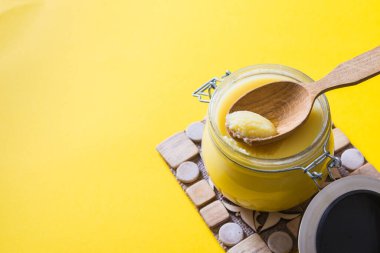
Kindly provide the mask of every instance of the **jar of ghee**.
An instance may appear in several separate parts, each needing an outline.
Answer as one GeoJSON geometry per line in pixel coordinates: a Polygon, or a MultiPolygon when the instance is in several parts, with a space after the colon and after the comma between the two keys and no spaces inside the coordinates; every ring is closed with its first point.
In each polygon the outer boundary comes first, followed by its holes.
{"type": "Polygon", "coordinates": [[[275,211],[286,210],[304,202],[317,192],[320,184],[325,180],[331,168],[339,163],[339,159],[333,156],[334,144],[332,133],[332,125],[328,102],[325,96],[321,95],[316,101],[306,122],[285,138],[275,142],[259,146],[249,146],[245,143],[237,142],[228,135],[225,125],[225,119],[231,106],[242,96],[253,89],[271,82],[286,81],[309,83],[313,81],[310,77],[297,70],[286,66],[267,64],[269,65],[256,65],[244,68],[232,73],[228,72],[222,79],[213,78],[192,94],[197,97],[203,102],[210,102],[207,120],[203,138],[201,154],[207,171],[216,187],[226,198],[235,203],[246,208],[262,211],[275,211]],[[204,100],[203,95],[208,95],[210,100],[204,100]],[[221,83],[216,87],[217,82],[221,83]]]}

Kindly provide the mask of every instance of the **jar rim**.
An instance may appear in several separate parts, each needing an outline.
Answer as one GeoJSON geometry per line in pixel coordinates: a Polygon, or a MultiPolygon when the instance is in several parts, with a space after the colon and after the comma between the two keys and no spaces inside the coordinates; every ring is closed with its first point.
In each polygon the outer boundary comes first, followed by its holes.
{"type": "Polygon", "coordinates": [[[252,167],[252,164],[267,167],[280,166],[287,166],[301,160],[305,160],[313,156],[317,148],[324,145],[328,140],[330,134],[326,131],[331,127],[330,110],[326,96],[323,94],[317,98],[321,105],[323,113],[323,123],[321,129],[318,134],[310,145],[302,151],[287,157],[275,158],[264,158],[254,157],[238,150],[229,145],[223,137],[219,130],[215,121],[215,117],[212,112],[219,96],[223,94],[222,88],[226,85],[231,84],[236,81],[249,76],[260,74],[274,74],[286,76],[301,82],[313,82],[313,79],[302,72],[294,68],[278,64],[256,64],[238,70],[225,77],[217,88],[212,96],[208,112],[208,118],[211,128],[211,138],[218,149],[228,158],[233,162],[248,169],[267,172],[274,172],[289,171],[286,169],[279,169],[261,170],[252,167]],[[226,152],[215,142],[214,137],[216,137],[218,142],[222,144],[225,149],[230,152],[226,152]],[[234,159],[227,153],[235,154],[234,159]],[[250,74],[247,76],[242,76],[245,74],[250,74]]]}

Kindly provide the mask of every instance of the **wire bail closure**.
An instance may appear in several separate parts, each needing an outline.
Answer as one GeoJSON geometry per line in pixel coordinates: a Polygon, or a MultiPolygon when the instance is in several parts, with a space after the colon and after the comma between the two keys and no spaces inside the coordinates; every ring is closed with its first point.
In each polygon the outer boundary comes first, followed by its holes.
{"type": "MultiPolygon", "coordinates": [[[[327,170],[330,178],[335,181],[337,179],[333,176],[332,172],[332,168],[340,168],[342,164],[340,158],[335,156],[328,151],[327,148],[328,141],[327,140],[323,148],[323,154],[318,157],[306,167],[294,167],[303,170],[303,172],[311,178],[315,184],[319,191],[323,188],[317,181],[322,179],[322,173],[314,171],[310,171],[313,169],[318,165],[322,163],[327,159],[331,159],[330,160],[327,165],[327,170]]],[[[328,140],[329,140],[330,136],[330,133],[327,139],[328,140]]]]}
{"type": "Polygon", "coordinates": [[[222,81],[222,79],[230,75],[231,73],[228,69],[223,76],[221,78],[215,77],[211,79],[207,82],[205,83],[192,93],[192,96],[197,97],[197,99],[201,102],[205,103],[209,103],[211,100],[212,95],[217,86],[217,83],[222,81]],[[205,99],[204,97],[209,97],[205,99]]]}

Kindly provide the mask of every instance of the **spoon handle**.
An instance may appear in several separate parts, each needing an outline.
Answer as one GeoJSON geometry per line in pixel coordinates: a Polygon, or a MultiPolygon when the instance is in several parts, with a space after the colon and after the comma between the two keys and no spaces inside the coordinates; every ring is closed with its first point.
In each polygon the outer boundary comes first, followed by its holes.
{"type": "Polygon", "coordinates": [[[323,78],[321,80],[317,81],[311,85],[307,85],[307,87],[315,98],[321,94],[329,90],[342,87],[354,85],[358,84],[380,73],[380,46],[373,49],[354,58],[339,65],[332,71],[323,78]]]}

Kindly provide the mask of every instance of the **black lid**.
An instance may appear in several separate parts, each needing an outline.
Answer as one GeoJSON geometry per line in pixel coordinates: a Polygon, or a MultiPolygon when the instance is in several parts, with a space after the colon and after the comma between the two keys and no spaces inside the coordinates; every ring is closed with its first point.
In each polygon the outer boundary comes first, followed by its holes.
{"type": "Polygon", "coordinates": [[[349,253],[353,252],[368,253],[380,253],[380,180],[375,179],[363,176],[350,176],[338,180],[327,186],[315,196],[309,205],[303,217],[300,228],[298,243],[300,253],[319,253],[342,252],[349,253]]]}

